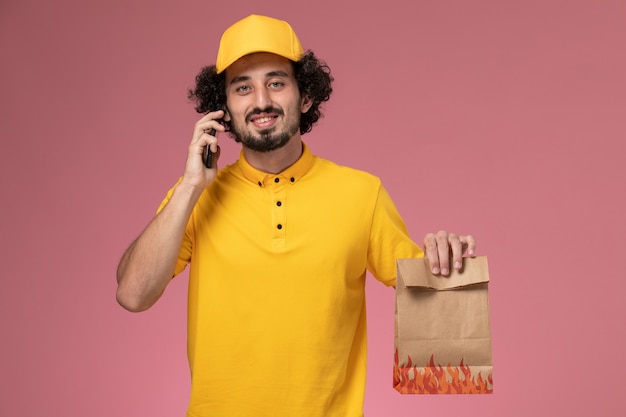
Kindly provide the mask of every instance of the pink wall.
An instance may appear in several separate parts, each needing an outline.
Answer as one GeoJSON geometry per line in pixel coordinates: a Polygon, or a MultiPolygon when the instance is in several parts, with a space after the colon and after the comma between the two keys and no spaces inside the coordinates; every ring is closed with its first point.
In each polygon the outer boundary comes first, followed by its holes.
{"type": "MultiPolygon", "coordinates": [[[[277,0],[261,7],[248,7],[243,2],[175,1],[4,1],[0,5],[0,157],[2,289],[0,293],[0,416],[181,416],[186,406],[190,383],[185,354],[185,277],[176,280],[156,307],[142,314],[129,314],[116,305],[114,272],[119,256],[150,218],[165,192],[182,171],[187,145],[196,116],[185,95],[200,67],[213,62],[220,32],[232,22],[253,12],[289,19],[305,45],[331,64],[336,78],[335,93],[319,126],[305,138],[315,153],[381,176],[416,238],[442,228],[475,235],[490,264],[495,393],[491,396],[401,396],[391,389],[393,348],[393,291],[372,284],[368,286],[371,348],[366,415],[491,416],[624,415],[624,368],[626,364],[624,281],[626,93],[626,5],[625,1],[503,0],[391,1],[386,2],[277,0]]],[[[238,152],[236,145],[225,139],[223,160],[232,161],[238,152]]]]}

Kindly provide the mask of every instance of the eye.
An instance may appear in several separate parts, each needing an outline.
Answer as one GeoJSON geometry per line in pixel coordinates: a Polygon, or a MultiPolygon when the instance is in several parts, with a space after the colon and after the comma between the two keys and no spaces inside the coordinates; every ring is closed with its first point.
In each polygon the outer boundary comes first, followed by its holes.
{"type": "Polygon", "coordinates": [[[272,88],[279,88],[285,85],[284,84],[282,81],[274,81],[269,84],[269,86],[272,88]]]}
{"type": "Polygon", "coordinates": [[[250,87],[246,85],[242,85],[238,87],[237,87],[236,91],[241,93],[245,93],[250,91],[250,87]]]}

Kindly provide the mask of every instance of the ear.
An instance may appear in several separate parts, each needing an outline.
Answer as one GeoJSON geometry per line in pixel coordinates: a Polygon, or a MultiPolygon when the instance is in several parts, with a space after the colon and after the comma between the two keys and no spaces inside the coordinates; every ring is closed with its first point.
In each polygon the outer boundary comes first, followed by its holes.
{"type": "Polygon", "coordinates": [[[312,99],[308,96],[304,96],[301,101],[301,113],[306,113],[311,107],[313,103],[312,99]]]}

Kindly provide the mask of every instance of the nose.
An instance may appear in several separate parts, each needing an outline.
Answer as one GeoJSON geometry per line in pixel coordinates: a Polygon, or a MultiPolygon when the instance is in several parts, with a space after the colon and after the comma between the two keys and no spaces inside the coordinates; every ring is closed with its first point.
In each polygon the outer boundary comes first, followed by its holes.
{"type": "Polygon", "coordinates": [[[272,101],[270,95],[270,93],[267,88],[264,87],[255,89],[255,103],[258,108],[263,109],[270,107],[271,107],[271,103],[272,101]]]}

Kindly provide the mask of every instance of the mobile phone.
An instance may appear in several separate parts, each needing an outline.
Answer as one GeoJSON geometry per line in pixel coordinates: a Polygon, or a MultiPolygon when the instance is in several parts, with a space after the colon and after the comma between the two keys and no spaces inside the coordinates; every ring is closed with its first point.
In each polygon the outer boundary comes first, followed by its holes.
{"type": "MultiPolygon", "coordinates": [[[[203,162],[206,168],[211,168],[212,164],[212,156],[213,154],[208,144],[204,146],[203,157],[203,162]]],[[[208,131],[208,135],[215,136],[216,132],[216,130],[212,128],[208,131]]]]}

